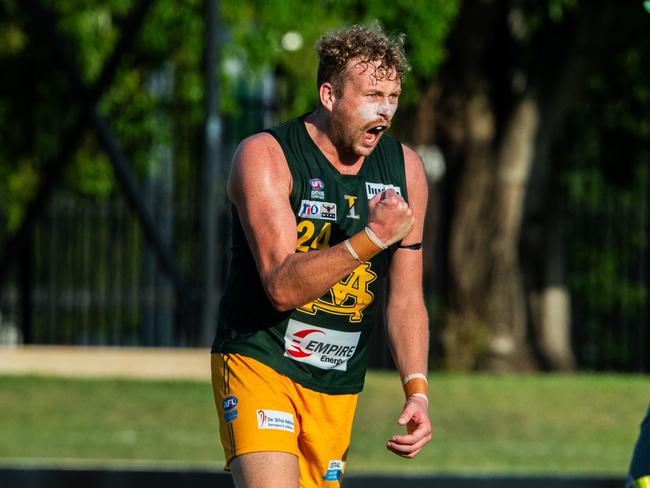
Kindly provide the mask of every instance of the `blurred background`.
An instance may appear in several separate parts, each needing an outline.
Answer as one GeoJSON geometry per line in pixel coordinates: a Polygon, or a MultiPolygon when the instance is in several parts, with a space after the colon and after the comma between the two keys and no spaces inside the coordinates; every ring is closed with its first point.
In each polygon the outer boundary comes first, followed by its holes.
{"type": "MultiPolygon", "coordinates": [[[[135,346],[208,346],[214,332],[214,315],[228,259],[228,211],[223,186],[233,151],[242,137],[312,109],[316,104],[314,43],[325,30],[356,22],[380,23],[388,33],[405,32],[411,69],[392,131],[422,154],[430,181],[431,201],[427,225],[425,293],[432,324],[432,364],[435,369],[649,371],[648,307],[650,218],[648,214],[650,110],[650,17],[641,2],[476,0],[324,1],[309,3],[290,1],[221,0],[215,16],[201,1],[2,1],[0,8],[0,112],[3,122],[0,149],[0,343],[135,346]]],[[[387,351],[378,339],[372,366],[390,367],[387,351]]]]}
{"type": "MultiPolygon", "coordinates": [[[[649,291],[650,95],[650,3],[641,1],[573,0],[324,0],[309,2],[286,0],[139,0],[0,0],[0,345],[132,346],[205,349],[210,345],[229,252],[229,212],[224,187],[232,154],[243,137],[316,107],[316,42],[324,31],[354,23],[380,23],[388,33],[404,32],[411,69],[391,131],[418,151],[424,160],[431,192],[425,239],[425,296],[431,323],[431,369],[435,372],[607,372],[644,374],[650,372],[649,291]]],[[[369,358],[373,368],[388,369],[393,365],[379,329],[369,358]]]]}

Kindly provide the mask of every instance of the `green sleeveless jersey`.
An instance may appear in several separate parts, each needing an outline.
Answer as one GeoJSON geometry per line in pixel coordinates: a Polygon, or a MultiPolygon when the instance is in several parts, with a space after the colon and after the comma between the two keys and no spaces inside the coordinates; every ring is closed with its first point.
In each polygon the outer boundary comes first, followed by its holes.
{"type": "MultiPolygon", "coordinates": [[[[232,256],[226,285],[219,309],[218,328],[212,352],[238,353],[254,358],[308,388],[325,393],[354,393],[362,391],[367,361],[367,342],[373,326],[383,324],[387,273],[395,246],[378,254],[369,262],[363,263],[321,297],[291,311],[279,312],[270,303],[263,289],[252,253],[249,248],[236,211],[233,206],[232,256]]],[[[279,143],[287,160],[293,180],[290,202],[296,218],[296,252],[313,252],[336,244],[363,230],[367,223],[369,199],[390,187],[407,199],[403,151],[400,142],[384,133],[374,150],[365,160],[357,176],[340,174],[325,157],[307,133],[303,116],[268,131],[279,143]]]]}

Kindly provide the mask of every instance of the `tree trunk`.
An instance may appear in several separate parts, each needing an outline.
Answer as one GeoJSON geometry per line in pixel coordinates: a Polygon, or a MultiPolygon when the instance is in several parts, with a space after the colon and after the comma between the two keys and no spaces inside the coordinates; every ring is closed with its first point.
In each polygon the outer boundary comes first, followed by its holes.
{"type": "Polygon", "coordinates": [[[444,337],[448,366],[452,368],[483,368],[495,370],[529,369],[533,364],[526,342],[526,305],[518,254],[518,246],[525,192],[529,177],[538,122],[538,112],[536,103],[532,96],[526,96],[517,103],[505,128],[500,144],[495,144],[495,116],[485,95],[477,95],[468,103],[466,113],[466,159],[455,201],[455,210],[450,236],[450,272],[455,292],[450,308],[446,333],[444,337]]]}
{"type": "Polygon", "coordinates": [[[442,339],[446,366],[452,369],[487,369],[503,371],[537,368],[537,358],[553,369],[570,369],[573,364],[570,346],[570,301],[564,285],[560,234],[546,238],[538,233],[534,247],[544,246],[544,251],[524,254],[527,269],[536,274],[525,281],[536,285],[534,294],[527,297],[520,257],[520,245],[525,209],[537,209],[536,216],[547,215],[552,194],[548,176],[552,170],[550,153],[585,75],[587,54],[594,53],[594,33],[599,31],[611,5],[608,1],[592,8],[566,12],[561,22],[544,17],[543,6],[511,2],[464,2],[449,42],[449,61],[441,70],[436,141],[445,154],[449,170],[447,183],[453,192],[447,203],[451,209],[450,222],[447,228],[448,275],[447,317],[442,339]],[[525,15],[547,18],[532,31],[525,15]],[[527,327],[529,314],[533,328],[527,327]],[[534,199],[527,196],[531,187],[534,199]]]}
{"type": "Polygon", "coordinates": [[[562,44],[563,56],[550,55],[547,65],[556,67],[550,73],[540,69],[535,85],[545,87],[545,96],[541,97],[540,106],[544,108],[541,115],[541,124],[536,143],[536,150],[531,177],[534,184],[530,185],[527,197],[526,211],[529,228],[524,249],[538,263],[528,266],[528,281],[530,290],[528,299],[535,348],[544,369],[566,371],[574,369],[575,363],[571,346],[571,318],[570,297],[566,282],[563,239],[556,195],[562,190],[557,175],[562,169],[562,161],[555,161],[551,156],[553,146],[562,130],[564,122],[588,75],[591,55],[601,52],[599,44],[608,42],[607,30],[612,28],[609,21],[616,6],[612,1],[604,1],[582,12],[578,17],[570,41],[562,44]],[[543,227],[535,231],[536,226],[543,227]]]}
{"type": "MultiPolygon", "coordinates": [[[[575,363],[571,346],[571,302],[566,280],[564,235],[558,203],[550,197],[543,208],[544,218],[541,223],[529,218],[528,227],[522,247],[528,256],[528,264],[525,270],[528,293],[528,300],[535,350],[542,368],[557,371],[569,371],[574,369],[575,363]]],[[[536,184],[540,185],[539,179],[536,184]]]]}

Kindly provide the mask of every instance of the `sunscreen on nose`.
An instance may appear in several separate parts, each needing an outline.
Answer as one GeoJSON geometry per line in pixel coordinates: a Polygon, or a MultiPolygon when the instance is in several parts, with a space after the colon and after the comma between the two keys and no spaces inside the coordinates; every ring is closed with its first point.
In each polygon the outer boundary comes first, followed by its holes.
{"type": "Polygon", "coordinates": [[[377,108],[382,112],[380,113],[384,113],[388,114],[389,118],[392,118],[397,108],[397,104],[391,104],[387,99],[377,108]]]}
{"type": "Polygon", "coordinates": [[[369,103],[363,104],[357,108],[357,112],[363,117],[368,120],[372,120],[376,119],[378,115],[388,115],[389,118],[392,118],[397,108],[397,104],[391,104],[387,99],[380,103],[369,103]]]}

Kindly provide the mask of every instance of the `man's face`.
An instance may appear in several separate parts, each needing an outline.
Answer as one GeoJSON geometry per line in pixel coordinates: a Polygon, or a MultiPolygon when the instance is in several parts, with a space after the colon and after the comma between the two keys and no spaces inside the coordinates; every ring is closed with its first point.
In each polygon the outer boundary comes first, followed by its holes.
{"type": "Polygon", "coordinates": [[[332,141],[343,155],[357,157],[369,155],[375,148],[383,132],[390,126],[392,118],[398,106],[398,99],[401,92],[401,81],[393,70],[381,70],[379,62],[370,62],[366,63],[358,60],[353,60],[348,63],[347,75],[343,83],[341,96],[337,96],[332,106],[330,128],[332,141]]]}

